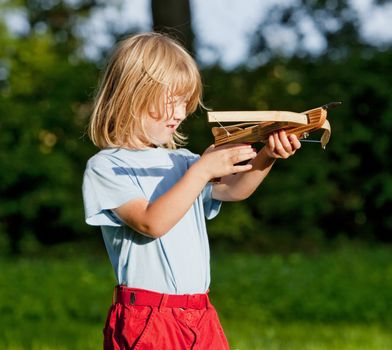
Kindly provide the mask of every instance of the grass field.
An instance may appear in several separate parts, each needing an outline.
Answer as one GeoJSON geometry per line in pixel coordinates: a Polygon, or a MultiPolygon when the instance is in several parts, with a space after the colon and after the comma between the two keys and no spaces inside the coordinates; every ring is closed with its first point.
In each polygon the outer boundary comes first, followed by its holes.
{"type": "MultiPolygon", "coordinates": [[[[392,350],[392,249],[384,246],[368,247],[350,245],[313,255],[297,253],[284,256],[276,254],[260,255],[252,253],[237,253],[220,250],[213,251],[211,297],[219,312],[232,349],[246,350],[269,349],[311,350],[328,349],[346,350],[357,349],[392,350]]],[[[112,287],[115,283],[108,260],[102,247],[79,245],[63,245],[29,254],[24,257],[0,257],[0,349],[10,350],[23,349],[45,350],[54,349],[101,349],[101,330],[111,298],[112,287]]]]}

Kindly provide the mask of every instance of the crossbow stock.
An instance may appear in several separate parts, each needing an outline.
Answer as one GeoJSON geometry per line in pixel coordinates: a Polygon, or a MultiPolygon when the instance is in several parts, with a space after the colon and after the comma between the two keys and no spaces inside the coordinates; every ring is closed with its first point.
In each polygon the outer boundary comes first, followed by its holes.
{"type": "Polygon", "coordinates": [[[208,112],[208,122],[218,122],[221,127],[213,127],[212,132],[215,139],[215,145],[217,146],[229,143],[252,143],[261,142],[266,143],[270,134],[279,130],[284,130],[289,134],[295,134],[298,138],[303,140],[307,138],[310,133],[322,129],[323,133],[319,141],[324,149],[330,140],[331,128],[327,118],[327,110],[341,104],[341,102],[332,102],[322,106],[300,113],[285,111],[234,111],[216,112],[214,111],[208,112]],[[227,126],[223,126],[220,122],[237,122],[237,124],[227,126]]]}

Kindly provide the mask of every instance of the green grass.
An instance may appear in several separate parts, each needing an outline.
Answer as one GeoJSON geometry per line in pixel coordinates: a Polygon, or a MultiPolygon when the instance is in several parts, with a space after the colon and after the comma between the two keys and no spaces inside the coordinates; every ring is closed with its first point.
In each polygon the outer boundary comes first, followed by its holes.
{"type": "Polygon", "coordinates": [[[285,256],[279,255],[232,254],[217,253],[213,262],[213,301],[219,311],[222,322],[233,349],[334,349],[338,350],[351,349],[392,349],[392,314],[387,310],[392,310],[392,249],[384,247],[360,247],[352,245],[316,255],[293,254],[285,256]]]}
{"type": "Polygon", "coordinates": [[[237,319],[237,325],[231,322],[227,323],[229,332],[234,332],[230,338],[231,349],[247,350],[265,349],[272,350],[356,350],[362,349],[367,350],[375,349],[380,350],[384,350],[392,349],[392,338],[390,330],[379,326],[371,325],[339,324],[312,324],[308,322],[270,323],[263,323],[256,327],[252,327],[248,321],[239,327],[237,319]]]}
{"type": "MultiPolygon", "coordinates": [[[[392,249],[384,246],[370,247],[360,247],[352,245],[314,255],[298,253],[284,256],[275,254],[259,255],[252,253],[235,253],[221,250],[213,252],[211,297],[218,311],[232,348],[241,350],[274,349],[310,350],[329,349],[346,350],[357,349],[392,349],[392,314],[387,310],[392,310],[392,249]]],[[[55,349],[100,349],[102,341],[101,331],[111,299],[112,287],[115,283],[109,262],[102,248],[81,244],[77,246],[63,245],[23,257],[0,257],[0,350],[32,349],[36,350],[55,349]]]]}

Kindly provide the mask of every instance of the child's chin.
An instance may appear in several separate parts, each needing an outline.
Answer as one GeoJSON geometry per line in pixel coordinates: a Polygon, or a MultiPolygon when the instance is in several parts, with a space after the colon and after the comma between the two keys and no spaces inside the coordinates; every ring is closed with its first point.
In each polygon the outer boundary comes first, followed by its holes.
{"type": "Polygon", "coordinates": [[[152,143],[157,147],[160,147],[168,144],[172,142],[173,140],[172,138],[168,138],[166,139],[156,140],[152,143]]]}

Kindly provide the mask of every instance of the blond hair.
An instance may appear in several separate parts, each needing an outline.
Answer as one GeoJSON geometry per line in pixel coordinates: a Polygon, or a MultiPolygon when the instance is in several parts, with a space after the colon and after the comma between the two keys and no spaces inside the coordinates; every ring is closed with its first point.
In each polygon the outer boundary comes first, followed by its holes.
{"type": "MultiPolygon", "coordinates": [[[[193,113],[199,105],[203,106],[201,99],[202,91],[201,77],[195,62],[188,52],[179,43],[165,35],[156,33],[146,33],[129,37],[119,43],[109,61],[96,97],[88,129],[89,136],[95,145],[101,148],[126,146],[132,148],[141,144],[145,146],[150,145],[151,141],[144,127],[144,121],[153,107],[157,111],[159,116],[165,116],[165,102],[169,96],[186,96],[188,101],[186,108],[186,115],[193,113]]],[[[173,140],[163,146],[175,149],[177,145],[182,144],[186,138],[177,131],[173,136],[173,140]]]]}

